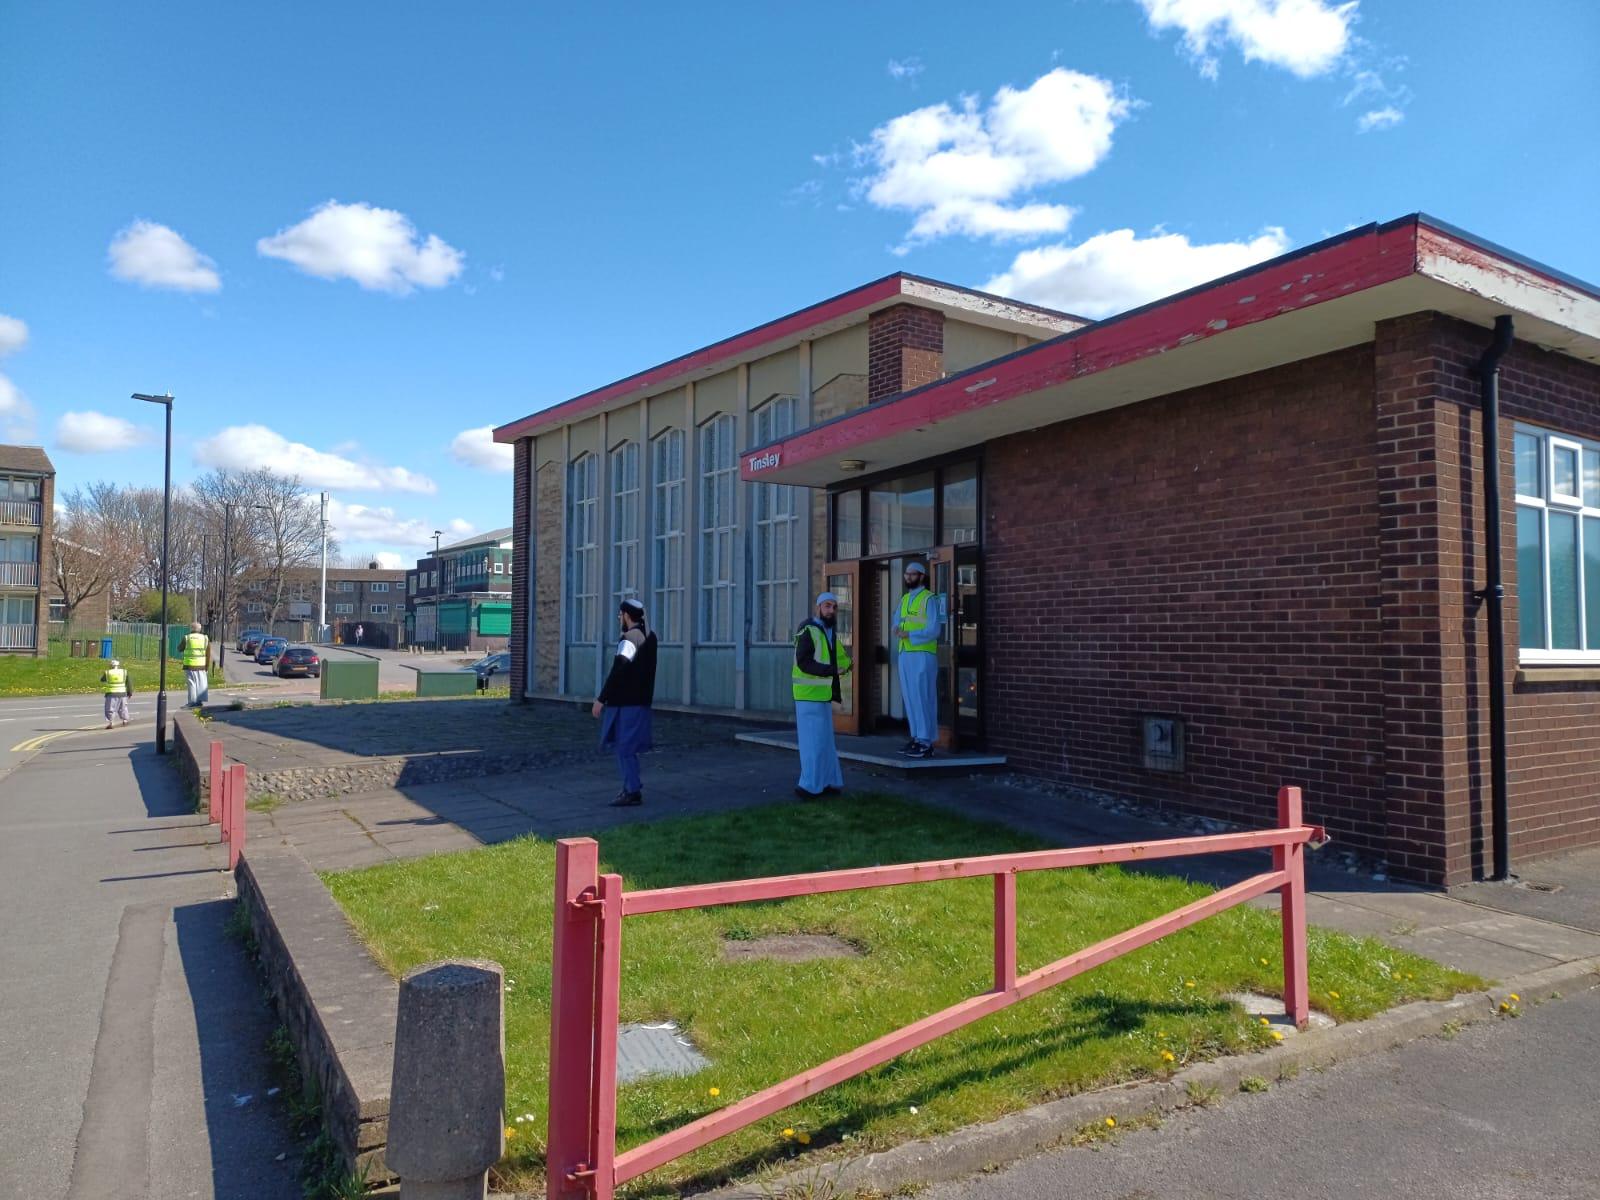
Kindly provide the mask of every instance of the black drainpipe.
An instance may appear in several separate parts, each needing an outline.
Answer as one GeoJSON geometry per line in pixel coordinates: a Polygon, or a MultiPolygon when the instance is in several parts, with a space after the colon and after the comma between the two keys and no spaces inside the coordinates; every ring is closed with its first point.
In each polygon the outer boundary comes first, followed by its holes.
{"type": "Polygon", "coordinates": [[[1487,564],[1487,585],[1473,597],[1487,601],[1490,705],[1490,756],[1493,827],[1493,880],[1504,881],[1510,877],[1509,820],[1506,741],[1505,660],[1503,625],[1504,585],[1502,571],[1500,477],[1498,425],[1499,378],[1500,362],[1513,343],[1513,322],[1510,314],[1496,317],[1493,340],[1480,360],[1483,465],[1487,564]]]}

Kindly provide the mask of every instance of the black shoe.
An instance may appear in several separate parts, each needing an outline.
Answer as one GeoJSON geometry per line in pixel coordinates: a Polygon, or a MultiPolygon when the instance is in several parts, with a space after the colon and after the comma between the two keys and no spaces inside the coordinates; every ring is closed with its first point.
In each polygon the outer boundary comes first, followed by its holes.
{"type": "Polygon", "coordinates": [[[623,791],[610,803],[610,807],[632,807],[642,805],[643,801],[642,791],[631,792],[623,791]]]}
{"type": "Polygon", "coordinates": [[[900,749],[898,753],[904,754],[914,749],[920,744],[915,738],[908,740],[900,749]]]}
{"type": "Polygon", "coordinates": [[[823,789],[823,795],[832,796],[842,794],[843,789],[841,787],[833,786],[828,786],[823,789]]]}
{"type": "Polygon", "coordinates": [[[824,796],[825,792],[811,792],[798,786],[793,789],[795,794],[801,801],[814,801],[820,799],[824,796]]]}
{"type": "Polygon", "coordinates": [[[919,760],[930,759],[933,755],[933,749],[931,745],[924,743],[919,743],[910,750],[903,752],[906,757],[919,760]]]}

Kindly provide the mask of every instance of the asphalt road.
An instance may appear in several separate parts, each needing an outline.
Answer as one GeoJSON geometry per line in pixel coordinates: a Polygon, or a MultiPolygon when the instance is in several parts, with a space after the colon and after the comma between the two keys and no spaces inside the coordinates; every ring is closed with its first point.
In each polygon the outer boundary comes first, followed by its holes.
{"type": "Polygon", "coordinates": [[[924,1200],[1253,1200],[1287,1196],[1302,1200],[1596,1200],[1600,1195],[1600,1080],[1600,988],[1526,1010],[1522,1016],[1471,1026],[1452,1039],[1433,1038],[1273,1086],[1265,1093],[1229,1096],[1218,1106],[1179,1113],[1156,1130],[1129,1133],[1113,1144],[1053,1152],[962,1183],[936,1186],[921,1194],[924,1200]]]}
{"type": "MultiPolygon", "coordinates": [[[[35,753],[38,739],[48,738],[47,744],[76,736],[78,731],[103,730],[103,697],[97,694],[0,699],[0,781],[12,769],[35,753]]],[[[137,693],[130,702],[130,732],[154,744],[156,692],[137,693]]],[[[181,686],[176,693],[168,692],[168,709],[184,704],[185,696],[181,686]]]]}

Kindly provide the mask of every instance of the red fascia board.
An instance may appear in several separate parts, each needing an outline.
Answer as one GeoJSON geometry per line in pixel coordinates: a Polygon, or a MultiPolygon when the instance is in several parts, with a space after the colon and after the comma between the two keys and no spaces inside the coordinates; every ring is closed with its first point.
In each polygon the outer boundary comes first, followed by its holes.
{"type": "Polygon", "coordinates": [[[1189,345],[1231,329],[1237,329],[1411,275],[1417,270],[1418,222],[1410,217],[1288,256],[1055,339],[800,432],[780,442],[747,450],[741,459],[741,478],[759,482],[762,473],[749,470],[751,461],[773,454],[786,466],[849,453],[861,445],[937,423],[962,413],[989,408],[1011,399],[1189,345]]]}
{"type": "Polygon", "coordinates": [[[546,425],[571,422],[621,396],[647,393],[654,387],[757,349],[762,346],[847,315],[901,294],[903,276],[896,273],[666,362],[495,429],[493,435],[496,442],[511,443],[546,425]]]}

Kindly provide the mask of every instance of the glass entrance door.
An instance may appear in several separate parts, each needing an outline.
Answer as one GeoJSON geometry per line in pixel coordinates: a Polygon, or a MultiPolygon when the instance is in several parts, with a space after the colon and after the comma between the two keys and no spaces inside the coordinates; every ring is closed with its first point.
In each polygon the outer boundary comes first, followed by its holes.
{"type": "Polygon", "coordinates": [[[851,672],[840,679],[842,703],[833,707],[833,721],[835,733],[857,735],[862,731],[861,681],[865,668],[858,659],[866,639],[857,636],[857,622],[862,619],[860,611],[860,562],[828,563],[825,568],[826,588],[835,594],[837,602],[836,635],[839,644],[850,657],[855,666],[851,672]]]}

